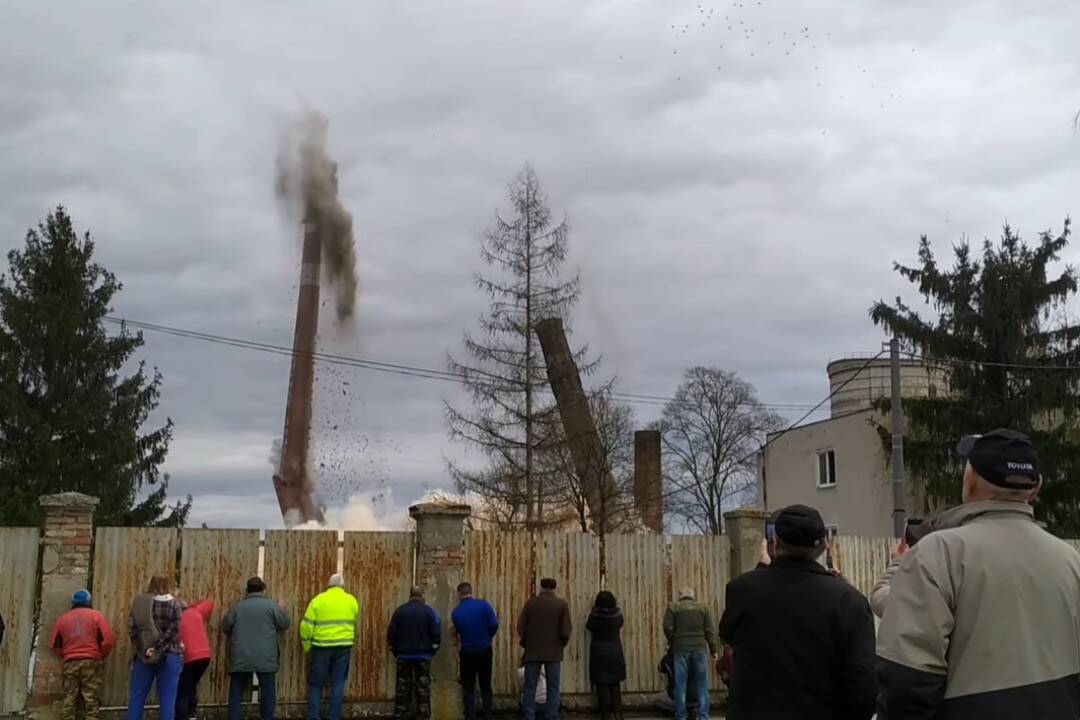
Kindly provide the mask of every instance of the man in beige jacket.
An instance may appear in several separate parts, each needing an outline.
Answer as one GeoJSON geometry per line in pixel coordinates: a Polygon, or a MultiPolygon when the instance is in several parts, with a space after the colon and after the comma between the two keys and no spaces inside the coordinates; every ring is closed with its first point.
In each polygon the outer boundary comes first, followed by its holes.
{"type": "Polygon", "coordinates": [[[1020,717],[1042,720],[1076,720],[1080,715],[1080,553],[1036,525],[1030,503],[1042,485],[1037,454],[1025,434],[1003,429],[962,440],[957,452],[966,460],[962,495],[964,504],[943,514],[917,548],[904,556],[893,579],[877,642],[880,720],[1013,720],[1020,717]]]}

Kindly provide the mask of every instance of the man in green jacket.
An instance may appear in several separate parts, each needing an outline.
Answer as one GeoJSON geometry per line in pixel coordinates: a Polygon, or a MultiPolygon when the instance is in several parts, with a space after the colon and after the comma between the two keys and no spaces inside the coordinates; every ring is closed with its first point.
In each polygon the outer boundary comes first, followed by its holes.
{"type": "Polygon", "coordinates": [[[250,685],[252,673],[257,674],[259,683],[259,708],[260,720],[274,720],[276,707],[276,675],[279,665],[279,634],[290,627],[291,621],[280,602],[275,602],[265,595],[266,584],[258,576],[247,580],[246,597],[233,606],[222,620],[221,629],[230,639],[230,680],[228,710],[228,720],[240,720],[243,699],[250,685]]]}
{"type": "Polygon", "coordinates": [[[345,582],[342,575],[335,574],[330,577],[327,590],[314,597],[309,604],[300,625],[300,635],[304,652],[310,654],[308,683],[309,687],[307,714],[308,720],[320,720],[320,704],[323,687],[329,682],[332,688],[328,712],[328,720],[341,720],[345,685],[348,677],[351,654],[356,638],[356,627],[360,611],[357,599],[343,589],[345,582]]]}
{"type": "Polygon", "coordinates": [[[667,609],[664,620],[664,633],[672,652],[674,669],[675,720],[687,720],[686,693],[688,678],[692,677],[697,690],[697,720],[708,720],[710,707],[709,688],[709,658],[717,659],[717,640],[712,615],[707,606],[696,601],[694,590],[687,587],[679,591],[679,600],[667,609]]]}

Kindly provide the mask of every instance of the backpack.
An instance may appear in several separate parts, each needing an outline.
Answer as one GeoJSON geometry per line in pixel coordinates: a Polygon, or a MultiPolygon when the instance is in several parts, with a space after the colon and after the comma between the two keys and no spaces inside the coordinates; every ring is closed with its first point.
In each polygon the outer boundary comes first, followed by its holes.
{"type": "Polygon", "coordinates": [[[134,597],[131,614],[136,626],[135,648],[138,659],[145,664],[151,666],[159,664],[164,659],[164,654],[158,650],[157,645],[160,638],[160,634],[153,616],[154,595],[145,594],[134,597]],[[148,658],[145,653],[150,649],[155,649],[154,653],[148,658]]]}

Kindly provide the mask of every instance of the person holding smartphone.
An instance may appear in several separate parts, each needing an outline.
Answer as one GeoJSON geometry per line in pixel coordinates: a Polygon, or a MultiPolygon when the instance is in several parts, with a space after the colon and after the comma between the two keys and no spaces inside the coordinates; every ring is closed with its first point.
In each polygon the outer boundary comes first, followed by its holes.
{"type": "Polygon", "coordinates": [[[892,580],[898,570],[902,557],[923,538],[932,531],[931,523],[919,518],[911,518],[906,521],[903,535],[898,546],[897,550],[883,574],[877,581],[868,598],[871,607],[874,613],[879,619],[883,617],[890,592],[892,580]]]}

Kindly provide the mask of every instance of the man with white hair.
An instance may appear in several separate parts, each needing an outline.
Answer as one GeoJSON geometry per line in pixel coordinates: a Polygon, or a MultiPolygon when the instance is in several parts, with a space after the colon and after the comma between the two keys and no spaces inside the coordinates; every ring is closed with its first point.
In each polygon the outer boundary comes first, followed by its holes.
{"type": "Polygon", "coordinates": [[[335,574],[330,577],[327,590],[314,597],[310,602],[300,625],[300,634],[304,652],[310,654],[309,666],[307,720],[320,720],[320,705],[323,688],[329,681],[331,692],[327,720],[341,720],[345,686],[348,676],[351,654],[356,638],[356,628],[360,610],[358,600],[344,590],[345,581],[341,574],[335,574]]]}
{"type": "Polygon", "coordinates": [[[967,436],[956,449],[965,461],[961,506],[944,513],[934,525],[935,531],[904,555],[892,585],[877,639],[880,720],[947,718],[951,720],[1033,718],[1041,720],[1076,720],[1080,715],[1080,554],[1036,525],[1031,505],[1042,485],[1038,457],[1028,437],[1013,430],[999,429],[980,436],[967,436]]]}

